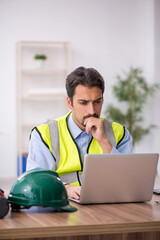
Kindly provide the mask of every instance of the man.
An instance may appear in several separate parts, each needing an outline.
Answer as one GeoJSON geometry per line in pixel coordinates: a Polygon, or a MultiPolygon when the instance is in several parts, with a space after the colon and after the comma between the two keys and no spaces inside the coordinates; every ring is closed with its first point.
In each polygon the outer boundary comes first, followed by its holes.
{"type": "Polygon", "coordinates": [[[69,197],[79,199],[82,179],[84,154],[89,153],[131,153],[132,149],[132,139],[127,129],[118,123],[108,121],[110,120],[100,118],[100,115],[103,103],[104,83],[103,78],[97,70],[90,68],[79,67],[69,74],[66,80],[67,100],[67,104],[71,112],[65,116],[48,122],[37,127],[32,132],[31,137],[29,154],[27,162],[27,170],[39,168],[55,170],[58,173],[65,185],[69,197]]]}

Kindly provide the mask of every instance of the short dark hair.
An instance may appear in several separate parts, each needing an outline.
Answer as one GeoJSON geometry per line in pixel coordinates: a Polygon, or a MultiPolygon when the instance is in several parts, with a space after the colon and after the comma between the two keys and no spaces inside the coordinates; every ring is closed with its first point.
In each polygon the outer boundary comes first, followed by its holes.
{"type": "Polygon", "coordinates": [[[75,91],[75,88],[80,84],[84,86],[91,87],[97,87],[101,89],[103,95],[105,86],[104,80],[100,73],[96,70],[94,68],[90,68],[80,67],[76,69],[69,74],[66,79],[66,89],[68,97],[70,97],[70,98],[72,102],[75,91]]]}

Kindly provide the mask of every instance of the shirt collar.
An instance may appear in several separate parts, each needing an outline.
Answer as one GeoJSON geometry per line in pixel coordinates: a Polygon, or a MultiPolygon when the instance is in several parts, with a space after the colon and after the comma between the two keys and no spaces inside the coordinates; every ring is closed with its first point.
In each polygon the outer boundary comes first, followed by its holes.
{"type": "Polygon", "coordinates": [[[83,132],[76,124],[73,120],[72,114],[71,113],[68,119],[68,126],[71,133],[74,139],[75,139],[83,132]]]}

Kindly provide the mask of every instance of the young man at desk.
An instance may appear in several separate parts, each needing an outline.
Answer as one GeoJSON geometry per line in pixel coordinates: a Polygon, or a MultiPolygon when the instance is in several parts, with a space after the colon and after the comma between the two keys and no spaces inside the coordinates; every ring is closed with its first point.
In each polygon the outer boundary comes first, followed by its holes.
{"type": "Polygon", "coordinates": [[[67,104],[71,112],[65,116],[52,120],[33,129],[31,136],[29,154],[27,162],[27,170],[40,168],[45,169],[49,169],[57,172],[65,184],[66,189],[69,197],[79,199],[80,196],[81,180],[83,169],[83,161],[85,153],[131,153],[132,149],[132,138],[127,129],[118,123],[108,121],[110,120],[100,118],[100,115],[103,103],[104,83],[104,79],[97,70],[90,68],[79,67],[69,74],[66,80],[67,104]]]}

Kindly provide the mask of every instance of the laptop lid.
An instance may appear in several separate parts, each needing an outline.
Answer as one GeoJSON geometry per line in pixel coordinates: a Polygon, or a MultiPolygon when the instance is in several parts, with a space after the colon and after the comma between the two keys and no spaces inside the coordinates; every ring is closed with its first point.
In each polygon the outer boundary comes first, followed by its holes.
{"type": "Polygon", "coordinates": [[[155,153],[154,154],[150,154],[87,154],[86,153],[84,161],[83,180],[81,191],[80,199],[79,203],[84,204],[109,203],[138,202],[150,201],[152,197],[154,184],[157,168],[158,159],[159,155],[155,153]]]}

